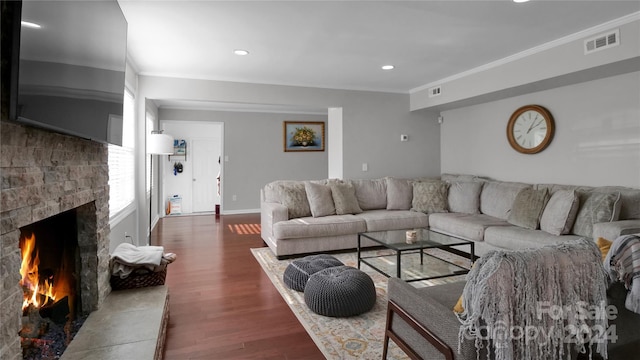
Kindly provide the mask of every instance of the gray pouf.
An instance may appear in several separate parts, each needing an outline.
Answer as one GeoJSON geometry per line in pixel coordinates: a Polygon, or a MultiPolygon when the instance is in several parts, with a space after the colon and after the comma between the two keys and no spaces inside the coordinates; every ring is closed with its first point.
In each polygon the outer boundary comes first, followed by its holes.
{"type": "Polygon", "coordinates": [[[299,292],[303,291],[308,280],[311,275],[326,268],[345,265],[340,261],[331,255],[323,254],[319,255],[312,255],[299,259],[295,260],[290,264],[286,268],[283,275],[283,281],[288,287],[299,292]]]}
{"type": "Polygon", "coordinates": [[[305,302],[310,309],[316,313],[321,315],[333,317],[345,317],[358,315],[366,312],[372,309],[376,301],[376,290],[372,279],[367,274],[360,270],[353,267],[345,266],[339,266],[322,270],[310,276],[309,280],[304,290],[304,296],[305,302]]]}

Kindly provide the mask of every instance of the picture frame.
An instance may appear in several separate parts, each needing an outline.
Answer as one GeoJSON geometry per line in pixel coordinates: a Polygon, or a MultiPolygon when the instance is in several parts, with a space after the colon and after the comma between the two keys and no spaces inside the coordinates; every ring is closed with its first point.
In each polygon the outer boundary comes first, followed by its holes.
{"type": "Polygon", "coordinates": [[[325,151],[325,122],[295,121],[284,121],[283,126],[283,142],[285,152],[297,152],[320,151],[325,151]]]}

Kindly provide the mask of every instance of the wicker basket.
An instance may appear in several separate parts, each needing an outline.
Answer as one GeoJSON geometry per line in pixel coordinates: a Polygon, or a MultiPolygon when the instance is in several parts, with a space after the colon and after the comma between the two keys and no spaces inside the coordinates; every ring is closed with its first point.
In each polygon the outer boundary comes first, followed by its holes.
{"type": "Polygon", "coordinates": [[[110,282],[113,290],[118,290],[138,288],[153,286],[164,285],[167,272],[166,266],[163,271],[154,272],[143,268],[134,270],[129,276],[124,279],[116,276],[111,276],[110,282]]]}

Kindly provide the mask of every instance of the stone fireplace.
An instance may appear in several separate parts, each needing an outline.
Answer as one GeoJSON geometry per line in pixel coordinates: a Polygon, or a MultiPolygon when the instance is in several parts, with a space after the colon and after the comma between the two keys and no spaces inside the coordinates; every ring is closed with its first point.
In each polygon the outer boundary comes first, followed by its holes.
{"type": "Polygon", "coordinates": [[[108,154],[106,145],[96,142],[2,121],[0,125],[0,172],[1,178],[0,235],[0,359],[22,359],[19,332],[22,326],[22,314],[23,288],[19,285],[21,264],[20,243],[21,228],[69,211],[75,212],[77,232],[78,266],[81,312],[86,314],[97,309],[109,293],[109,261],[108,154]]]}

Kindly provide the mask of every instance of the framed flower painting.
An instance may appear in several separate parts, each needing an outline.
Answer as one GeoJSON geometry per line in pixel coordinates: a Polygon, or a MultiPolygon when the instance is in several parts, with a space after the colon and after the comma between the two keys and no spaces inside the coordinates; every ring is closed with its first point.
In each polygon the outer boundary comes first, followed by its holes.
{"type": "Polygon", "coordinates": [[[324,151],[325,147],[325,122],[284,121],[284,152],[307,151],[324,151]]]}

